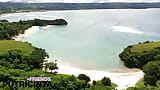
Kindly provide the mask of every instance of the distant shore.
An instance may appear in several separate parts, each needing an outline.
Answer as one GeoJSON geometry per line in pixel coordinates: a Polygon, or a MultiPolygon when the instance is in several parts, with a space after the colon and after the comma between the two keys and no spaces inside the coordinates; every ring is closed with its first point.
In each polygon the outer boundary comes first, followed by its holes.
{"type": "MultiPolygon", "coordinates": [[[[137,69],[124,69],[124,70],[122,73],[121,71],[115,72],[108,72],[96,70],[85,70],[70,66],[71,65],[66,65],[61,63],[57,63],[59,68],[58,73],[63,74],[68,74],[78,76],[78,75],[83,73],[84,74],[88,75],[91,79],[92,80],[99,80],[103,78],[105,76],[110,78],[112,82],[118,85],[117,89],[120,90],[128,88],[126,87],[134,86],[139,79],[140,81],[141,77],[142,79],[144,74],[141,70],[137,69]]],[[[32,26],[32,27],[26,30],[24,34],[21,34],[15,37],[14,38],[14,39],[19,41],[23,41],[23,39],[28,37],[32,35],[40,30],[39,26],[32,26]]],[[[41,28],[42,30],[46,29],[51,26],[46,26],[41,28]]]]}

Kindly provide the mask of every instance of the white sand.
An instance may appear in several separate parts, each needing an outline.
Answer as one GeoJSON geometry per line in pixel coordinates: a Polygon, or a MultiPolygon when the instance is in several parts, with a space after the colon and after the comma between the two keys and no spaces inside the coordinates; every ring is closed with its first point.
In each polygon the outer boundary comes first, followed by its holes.
{"type": "Polygon", "coordinates": [[[30,28],[26,30],[25,30],[24,34],[19,34],[18,36],[12,37],[14,39],[18,41],[20,41],[24,39],[22,38],[26,38],[41,30],[41,29],[44,30],[48,29],[48,28],[52,26],[50,25],[46,25],[48,26],[40,26],[42,27],[37,26],[33,26],[30,28]]]}
{"type": "Polygon", "coordinates": [[[25,30],[24,34],[19,34],[18,36],[12,37],[14,39],[18,41],[23,40],[21,39],[26,38],[32,35],[39,30],[39,26],[32,26],[32,27],[26,30],[25,30]]]}
{"type": "Polygon", "coordinates": [[[125,69],[123,72],[108,72],[93,70],[84,70],[77,68],[72,67],[68,65],[64,65],[60,63],[58,63],[59,70],[58,71],[59,73],[64,74],[69,74],[77,76],[80,74],[84,74],[88,75],[91,79],[92,80],[100,80],[105,76],[110,78],[112,82],[118,85],[117,89],[120,90],[125,90],[127,87],[134,86],[139,79],[143,78],[144,73],[140,70],[136,69],[138,70],[132,69],[127,69],[126,73],[125,71],[124,73],[125,69]]]}
{"type": "MultiPolygon", "coordinates": [[[[59,67],[58,73],[64,74],[68,74],[78,76],[80,74],[84,74],[88,75],[91,79],[92,80],[99,80],[103,78],[105,76],[110,78],[112,82],[118,85],[117,89],[120,90],[125,90],[127,87],[134,86],[138,80],[142,78],[144,74],[142,71],[133,69],[124,69],[123,71],[115,72],[109,72],[94,70],[83,70],[78,68],[72,67],[68,65],[63,65],[65,64],[58,63],[58,67],[59,67]]],[[[24,34],[21,34],[15,37],[12,37],[16,40],[24,40],[22,39],[28,37],[32,35],[36,32],[39,31],[40,28],[37,26],[32,26],[32,27],[27,30],[26,30],[24,34]]],[[[46,26],[48,27],[42,27],[43,31],[44,30],[47,28],[51,26],[46,26]]]]}

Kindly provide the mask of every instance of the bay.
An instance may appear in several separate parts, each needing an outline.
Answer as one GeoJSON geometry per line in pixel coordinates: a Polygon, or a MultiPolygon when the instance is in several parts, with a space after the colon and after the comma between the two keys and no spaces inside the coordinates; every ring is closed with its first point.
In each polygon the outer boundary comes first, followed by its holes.
{"type": "Polygon", "coordinates": [[[56,59],[59,62],[67,64],[85,69],[104,70],[104,71],[122,69],[126,68],[120,60],[118,56],[123,49],[129,45],[138,43],[139,42],[143,42],[148,40],[151,41],[156,41],[160,40],[160,32],[159,28],[160,24],[160,9],[102,9],[100,10],[77,10],[59,11],[37,12],[17,13],[0,16],[0,19],[6,19],[10,21],[26,20],[31,19],[37,18],[42,19],[49,19],[64,18],[69,24],[66,26],[51,26],[45,29],[41,29],[35,33],[31,36],[23,39],[24,41],[28,41],[34,45],[45,49],[49,54],[51,59],[54,60],[56,59]]]}

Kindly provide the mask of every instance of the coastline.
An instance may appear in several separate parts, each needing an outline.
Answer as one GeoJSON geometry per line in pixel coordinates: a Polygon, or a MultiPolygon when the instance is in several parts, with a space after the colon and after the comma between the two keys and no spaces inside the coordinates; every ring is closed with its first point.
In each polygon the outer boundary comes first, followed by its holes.
{"type": "Polygon", "coordinates": [[[26,30],[25,30],[24,34],[19,34],[18,36],[12,37],[14,40],[18,41],[22,41],[23,38],[26,38],[30,36],[39,30],[39,26],[32,26],[32,27],[26,30]]]}
{"type": "Polygon", "coordinates": [[[97,70],[85,70],[70,66],[71,65],[66,65],[61,63],[57,63],[59,68],[57,71],[58,73],[62,74],[66,74],[78,76],[80,74],[85,74],[90,77],[91,81],[96,80],[100,80],[104,77],[109,77],[113,83],[117,84],[117,88],[115,89],[120,90],[124,90],[128,87],[130,87],[135,86],[135,85],[139,79],[140,81],[141,77],[142,79],[144,74],[141,70],[137,69],[130,69],[130,71],[122,72],[118,71],[120,72],[109,72],[97,70]]]}
{"type": "Polygon", "coordinates": [[[46,26],[33,26],[29,28],[26,30],[25,30],[24,34],[20,34],[14,37],[11,37],[15,40],[18,41],[22,41],[24,37],[25,38],[26,38],[41,30],[44,30],[50,27],[52,25],[48,25],[46,26]]]}
{"type": "MultiPolygon", "coordinates": [[[[117,84],[118,85],[117,90],[124,90],[128,87],[134,86],[139,79],[140,81],[141,77],[142,79],[144,74],[141,70],[137,69],[130,69],[124,70],[122,73],[121,71],[117,72],[109,72],[97,70],[86,70],[75,67],[69,66],[71,65],[66,65],[61,63],[57,63],[59,68],[57,71],[58,73],[63,74],[68,74],[78,76],[78,75],[83,73],[84,74],[88,75],[90,77],[91,81],[96,80],[101,80],[105,75],[105,77],[109,77],[113,83],[117,84]]],[[[24,34],[20,34],[17,36],[16,36],[12,38],[18,41],[23,41],[23,39],[28,37],[32,35],[38,31],[42,29],[43,30],[48,29],[46,28],[50,27],[49,24],[48,26],[42,27],[37,26],[33,26],[25,31],[24,34]]]]}

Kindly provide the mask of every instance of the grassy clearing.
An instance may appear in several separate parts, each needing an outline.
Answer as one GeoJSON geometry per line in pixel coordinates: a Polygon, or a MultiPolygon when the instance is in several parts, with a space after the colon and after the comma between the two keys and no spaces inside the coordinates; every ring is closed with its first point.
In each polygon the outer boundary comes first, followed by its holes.
{"type": "Polygon", "coordinates": [[[136,83],[135,87],[141,88],[141,87],[145,86],[144,83],[144,79],[142,78],[136,83]]]}
{"type": "Polygon", "coordinates": [[[142,52],[151,50],[155,48],[160,47],[160,42],[149,42],[151,43],[147,43],[134,45],[133,46],[131,49],[131,52],[135,52],[140,53],[142,52]]]}
{"type": "Polygon", "coordinates": [[[8,52],[8,50],[16,50],[14,49],[21,50],[23,54],[23,55],[27,55],[31,54],[34,50],[34,47],[30,45],[32,44],[25,43],[20,41],[8,40],[0,40],[0,55],[1,55],[8,52]]]}

